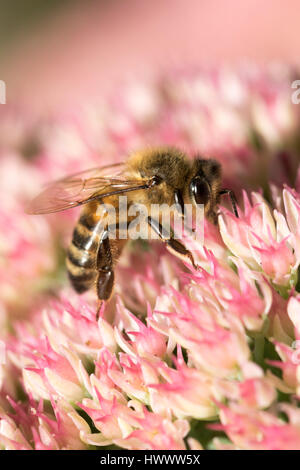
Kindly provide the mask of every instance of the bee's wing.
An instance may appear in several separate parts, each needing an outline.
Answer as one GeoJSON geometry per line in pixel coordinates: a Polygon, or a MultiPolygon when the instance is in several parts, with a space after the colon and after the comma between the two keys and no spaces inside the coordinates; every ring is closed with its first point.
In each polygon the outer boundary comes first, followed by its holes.
{"type": "Polygon", "coordinates": [[[49,184],[42,193],[37,196],[30,204],[26,211],[28,214],[43,214],[62,211],[68,209],[84,204],[94,199],[95,195],[102,197],[125,192],[146,187],[147,179],[129,177],[131,176],[125,172],[125,164],[122,163],[88,170],[72,175],[49,184]]]}

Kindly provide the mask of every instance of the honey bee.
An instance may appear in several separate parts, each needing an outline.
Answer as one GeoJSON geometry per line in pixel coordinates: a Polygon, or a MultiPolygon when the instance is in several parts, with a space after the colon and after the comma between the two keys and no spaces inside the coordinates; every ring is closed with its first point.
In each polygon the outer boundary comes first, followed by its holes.
{"type": "MultiPolygon", "coordinates": [[[[196,205],[203,204],[205,216],[215,224],[217,216],[217,208],[222,194],[229,194],[235,215],[238,216],[233,191],[221,188],[221,165],[216,160],[196,158],[192,161],[180,150],[168,147],[148,149],[133,153],[125,163],[120,163],[84,171],[57,181],[47,186],[45,190],[33,200],[27,212],[31,214],[43,214],[61,211],[83,205],[83,209],[74,230],[72,240],[67,252],[66,264],[70,281],[76,292],[80,294],[95,286],[98,299],[98,313],[102,302],[110,299],[113,290],[115,266],[127,241],[127,237],[119,239],[118,232],[124,224],[124,211],[118,210],[118,197],[126,193],[127,199],[127,209],[134,203],[144,204],[147,208],[152,204],[167,204],[171,206],[175,203],[177,208],[184,214],[184,204],[196,205]],[[115,207],[117,220],[115,227],[117,235],[113,240],[109,236],[111,219],[103,207],[108,203],[115,207]]],[[[192,254],[180,241],[171,236],[166,239],[164,228],[159,220],[148,217],[147,223],[160,239],[166,243],[168,249],[178,256],[187,259],[196,267],[192,254]]],[[[126,218],[126,225],[133,219],[126,218]]]]}

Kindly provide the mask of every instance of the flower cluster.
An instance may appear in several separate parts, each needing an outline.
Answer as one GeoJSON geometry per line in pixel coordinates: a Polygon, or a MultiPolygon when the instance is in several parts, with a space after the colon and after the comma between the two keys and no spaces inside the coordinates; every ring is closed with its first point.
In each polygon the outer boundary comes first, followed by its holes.
{"type": "Polygon", "coordinates": [[[234,72],[228,70],[176,71],[144,84],[130,84],[104,103],[78,111],[40,122],[13,110],[6,110],[0,120],[0,179],[2,188],[0,250],[0,449],[174,449],[300,449],[300,299],[299,274],[300,252],[300,185],[297,176],[297,134],[300,124],[299,110],[290,100],[291,71],[282,66],[263,70],[250,67],[234,72]],[[76,212],[32,218],[24,213],[26,202],[46,180],[89,167],[118,161],[132,149],[151,144],[174,144],[190,152],[212,153],[223,163],[225,183],[238,190],[238,218],[227,207],[220,206],[217,226],[205,221],[203,246],[190,235],[184,235],[184,243],[192,252],[198,269],[173,257],[160,242],[129,242],[117,268],[115,295],[96,321],[96,300],[93,292],[78,296],[68,287],[60,261],[75,220],[76,212]]]}

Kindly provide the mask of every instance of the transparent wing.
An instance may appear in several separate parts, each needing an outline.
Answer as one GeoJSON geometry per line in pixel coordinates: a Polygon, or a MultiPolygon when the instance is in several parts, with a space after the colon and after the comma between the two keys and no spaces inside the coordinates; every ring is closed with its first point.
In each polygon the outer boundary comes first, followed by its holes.
{"type": "Polygon", "coordinates": [[[42,193],[33,199],[26,211],[28,214],[43,214],[62,211],[68,209],[84,204],[98,197],[102,197],[125,192],[146,187],[148,180],[140,178],[134,178],[125,173],[125,163],[120,163],[103,167],[91,169],[68,176],[49,184],[42,193]]]}

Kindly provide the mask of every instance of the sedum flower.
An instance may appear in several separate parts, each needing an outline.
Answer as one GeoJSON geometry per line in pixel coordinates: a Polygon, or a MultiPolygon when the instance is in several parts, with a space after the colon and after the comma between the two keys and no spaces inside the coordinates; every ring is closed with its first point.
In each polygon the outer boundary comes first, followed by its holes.
{"type": "Polygon", "coordinates": [[[287,342],[274,341],[275,346],[280,360],[274,360],[269,362],[282,371],[282,379],[275,377],[270,372],[269,374],[278,389],[285,393],[296,393],[297,396],[300,396],[300,358],[299,354],[300,350],[299,334],[300,302],[299,294],[290,298],[287,307],[287,312],[294,329],[294,336],[295,340],[287,338],[287,342]]]}
{"type": "Polygon", "coordinates": [[[183,348],[187,350],[189,356],[194,363],[208,372],[221,377],[229,375],[235,375],[240,365],[247,361],[250,354],[245,333],[238,319],[232,317],[226,316],[226,312],[221,312],[214,306],[203,302],[202,305],[190,299],[181,293],[170,290],[169,295],[158,301],[155,311],[157,315],[155,315],[156,320],[150,323],[161,332],[167,332],[174,344],[178,344],[183,348]],[[209,352],[214,348],[214,356],[209,352]],[[171,292],[174,297],[171,297],[171,292]]]}
{"type": "Polygon", "coordinates": [[[224,242],[235,256],[243,259],[252,269],[261,271],[271,280],[273,284],[279,288],[286,289],[291,288],[295,283],[297,279],[297,270],[300,261],[299,254],[297,229],[295,227],[295,214],[294,205],[296,201],[289,193],[285,192],[284,198],[286,217],[278,211],[271,212],[270,208],[261,196],[255,192],[252,195],[253,204],[251,205],[246,194],[244,192],[244,212],[240,214],[240,219],[236,219],[231,213],[227,211],[220,215],[219,221],[221,234],[224,242]]]}
{"type": "Polygon", "coordinates": [[[260,68],[247,66],[235,71],[223,67],[193,70],[184,68],[121,87],[113,96],[75,110],[64,110],[57,116],[36,119],[24,110],[5,109],[0,118],[0,181],[3,194],[0,212],[0,345],[4,344],[5,354],[0,357],[0,449],[88,449],[115,448],[156,450],[243,449],[300,449],[298,400],[300,392],[299,352],[300,330],[299,266],[300,254],[300,204],[297,135],[300,122],[298,109],[290,100],[291,71],[283,66],[260,68]],[[220,203],[217,225],[204,221],[204,244],[190,233],[183,233],[183,242],[193,255],[198,268],[171,255],[161,242],[129,242],[116,268],[116,294],[95,319],[96,301],[93,291],[78,297],[67,285],[62,260],[77,214],[76,210],[35,218],[23,214],[27,201],[47,181],[70,173],[123,160],[128,152],[149,145],[174,145],[185,149],[190,155],[213,156],[222,163],[224,186],[235,190],[238,198],[238,219],[228,207],[226,196],[220,203]]]}
{"type": "Polygon", "coordinates": [[[15,402],[10,397],[6,397],[14,413],[5,413],[5,411],[0,409],[0,448],[11,450],[45,450],[72,449],[76,448],[81,449],[87,448],[80,439],[79,432],[87,429],[88,427],[84,420],[80,417],[68,403],[61,399],[54,401],[51,397],[51,401],[55,415],[55,419],[44,412],[42,400],[37,406],[32,399],[28,407],[15,402]]]}
{"type": "Polygon", "coordinates": [[[166,350],[166,340],[164,336],[151,327],[150,321],[153,316],[149,305],[148,303],[147,327],[143,322],[133,315],[130,311],[125,308],[123,304],[119,301],[117,309],[119,316],[120,325],[124,325],[124,329],[127,336],[131,339],[130,343],[126,341],[118,329],[115,330],[115,337],[120,347],[130,354],[137,356],[149,358],[156,357],[164,357],[166,350]]]}
{"type": "Polygon", "coordinates": [[[172,421],[155,414],[147,412],[145,409],[143,417],[138,419],[139,428],[134,430],[128,435],[126,439],[120,439],[116,440],[116,444],[128,449],[145,450],[163,450],[167,449],[174,450],[186,450],[184,439],[189,430],[188,422],[184,420],[178,420],[172,421]]]}
{"type": "Polygon", "coordinates": [[[159,365],[159,370],[160,374],[163,379],[163,383],[150,384],[149,386],[153,391],[150,402],[153,410],[162,414],[165,410],[169,410],[175,416],[181,419],[191,417],[198,419],[207,419],[215,417],[217,412],[215,404],[213,400],[212,385],[212,379],[205,373],[193,367],[187,367],[182,358],[178,360],[173,359],[176,365],[176,369],[168,367],[164,364],[159,365]]]}
{"type": "Polygon", "coordinates": [[[129,449],[152,449],[157,450],[167,448],[173,450],[179,450],[185,448],[183,440],[189,429],[188,422],[178,420],[174,422],[157,414],[150,412],[137,401],[132,400],[127,403],[126,400],[119,399],[115,397],[112,400],[106,399],[96,389],[97,400],[84,399],[80,406],[92,419],[99,433],[89,433],[81,432],[81,438],[88,444],[92,445],[105,446],[113,443],[122,447],[129,449]]]}
{"type": "Polygon", "coordinates": [[[258,450],[299,450],[299,411],[294,407],[284,406],[280,408],[288,414],[289,422],[287,423],[272,413],[263,411],[249,410],[249,408],[242,407],[238,405],[233,405],[230,407],[222,406],[220,415],[222,424],[221,428],[225,429],[227,434],[234,444],[236,446],[241,449],[258,450]]]}

